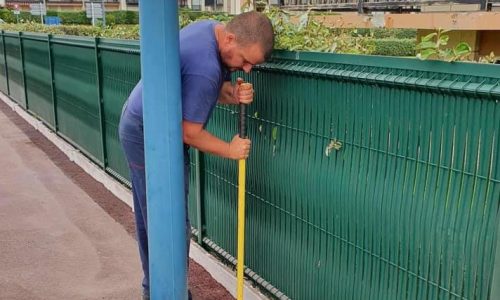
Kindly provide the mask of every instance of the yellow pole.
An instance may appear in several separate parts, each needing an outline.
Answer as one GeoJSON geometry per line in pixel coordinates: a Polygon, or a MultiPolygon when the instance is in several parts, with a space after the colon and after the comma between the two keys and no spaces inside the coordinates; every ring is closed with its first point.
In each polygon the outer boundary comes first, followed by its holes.
{"type": "Polygon", "coordinates": [[[244,273],[244,251],[245,229],[245,196],[246,164],[246,160],[242,159],[239,161],[238,200],[238,235],[237,258],[237,300],[243,300],[244,273]]]}
{"type": "MultiPolygon", "coordinates": [[[[238,194],[238,233],[237,256],[237,300],[243,300],[244,274],[244,252],[245,230],[245,196],[246,188],[245,190],[246,174],[246,159],[240,159],[239,162],[238,194]]],[[[246,105],[240,103],[239,133],[241,138],[246,138],[246,105]]],[[[251,88],[251,85],[247,85],[243,83],[243,79],[239,78],[237,79],[238,88],[242,88],[246,89],[251,88]]]]}

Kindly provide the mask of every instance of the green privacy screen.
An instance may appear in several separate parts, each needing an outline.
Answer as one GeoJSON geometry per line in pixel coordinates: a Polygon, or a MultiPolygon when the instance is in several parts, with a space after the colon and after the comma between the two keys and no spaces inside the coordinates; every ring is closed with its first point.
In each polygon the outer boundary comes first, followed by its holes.
{"type": "Polygon", "coordinates": [[[21,42],[20,33],[6,32],[3,35],[4,47],[5,61],[7,65],[8,83],[10,94],[9,94],[11,98],[24,108],[26,108],[26,102],[24,90],[23,71],[22,61],[21,56],[21,42]]]}
{"type": "MultiPolygon", "coordinates": [[[[253,146],[247,169],[246,263],[255,272],[293,299],[488,299],[495,284],[500,285],[499,278],[492,278],[498,236],[500,189],[499,146],[500,110],[500,68],[496,66],[418,61],[410,59],[298,53],[276,53],[272,61],[256,69],[247,79],[255,84],[256,98],[248,113],[248,130],[253,146]]],[[[205,155],[204,167],[205,235],[235,256],[236,248],[237,163],[205,155]]],[[[215,112],[208,129],[228,140],[237,132],[237,112],[221,106],[215,112]]]]}
{"type": "MultiPolygon", "coordinates": [[[[256,98],[248,113],[249,135],[252,140],[252,152],[247,164],[246,273],[274,297],[303,299],[500,299],[500,252],[498,248],[500,191],[499,134],[500,124],[500,67],[491,65],[421,61],[409,59],[287,52],[275,52],[272,61],[256,68],[246,79],[254,84],[256,98]]],[[[9,77],[10,96],[22,104],[23,73],[17,74],[25,65],[26,93],[29,110],[49,124],[54,121],[58,132],[118,179],[127,184],[128,174],[117,136],[117,128],[122,104],[140,77],[138,43],[84,38],[47,37],[7,33],[2,38],[6,73],[0,75],[2,81],[9,77]],[[24,63],[14,49],[21,39],[24,63]],[[53,93],[49,82],[44,76],[53,76],[53,93]]],[[[189,204],[191,222],[201,243],[234,263],[236,248],[237,163],[201,153],[197,161],[192,150],[189,204]]],[[[234,107],[220,106],[214,110],[208,130],[229,141],[238,131],[238,112],[234,107]]],[[[8,82],[1,82],[0,88],[5,89],[8,82]]]]}
{"type": "Polygon", "coordinates": [[[30,99],[29,108],[32,112],[47,123],[51,128],[55,128],[54,111],[54,106],[52,94],[52,83],[48,37],[47,35],[25,34],[23,37],[23,42],[26,88],[26,98],[30,99]]]}
{"type": "Polygon", "coordinates": [[[103,108],[105,135],[105,148],[107,152],[107,170],[115,176],[125,182],[129,181],[128,169],[125,161],[125,157],[121,148],[118,137],[118,126],[122,108],[125,101],[132,90],[140,78],[140,62],[139,47],[137,42],[102,40],[99,44],[100,63],[101,69],[100,71],[101,93],[103,100],[103,108]]]}
{"type": "Polygon", "coordinates": [[[98,82],[95,44],[92,39],[76,38],[54,38],[52,42],[53,70],[55,84],[55,99],[57,111],[58,127],[59,132],[84,152],[98,162],[103,163],[102,135],[100,119],[100,100],[98,96],[98,82]]]}
{"type": "Polygon", "coordinates": [[[6,64],[5,59],[6,59],[4,41],[4,35],[2,30],[2,37],[0,40],[0,91],[6,95],[8,95],[9,94],[8,89],[8,84],[6,68],[6,64]]]}

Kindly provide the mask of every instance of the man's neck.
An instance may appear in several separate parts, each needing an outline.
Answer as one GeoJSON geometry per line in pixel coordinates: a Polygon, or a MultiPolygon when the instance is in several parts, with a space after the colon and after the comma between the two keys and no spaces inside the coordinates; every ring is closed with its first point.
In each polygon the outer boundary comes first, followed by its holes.
{"type": "Polygon", "coordinates": [[[225,34],[226,34],[224,25],[220,24],[217,24],[214,28],[214,30],[216,41],[220,52],[220,45],[221,45],[224,38],[225,38],[225,34]]]}

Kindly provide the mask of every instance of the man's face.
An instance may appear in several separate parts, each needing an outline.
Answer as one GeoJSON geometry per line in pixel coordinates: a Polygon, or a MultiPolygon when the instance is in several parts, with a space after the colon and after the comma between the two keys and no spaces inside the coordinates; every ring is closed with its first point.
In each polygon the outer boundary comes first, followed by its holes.
{"type": "Polygon", "coordinates": [[[260,45],[258,44],[251,44],[243,47],[238,44],[234,38],[234,34],[225,40],[225,46],[221,50],[221,57],[223,62],[231,71],[242,70],[246,73],[250,72],[254,65],[259,64],[264,62],[264,55],[260,45]]]}

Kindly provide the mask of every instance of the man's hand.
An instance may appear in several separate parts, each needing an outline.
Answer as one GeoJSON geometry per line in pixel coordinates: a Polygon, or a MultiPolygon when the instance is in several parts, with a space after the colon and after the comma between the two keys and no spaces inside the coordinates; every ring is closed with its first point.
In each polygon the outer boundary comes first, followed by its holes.
{"type": "Polygon", "coordinates": [[[248,158],[250,150],[251,145],[251,141],[248,139],[243,139],[238,136],[240,135],[235,135],[229,145],[230,158],[237,160],[244,159],[248,158]]]}
{"type": "Polygon", "coordinates": [[[242,78],[238,78],[237,81],[238,82],[234,87],[234,96],[238,102],[238,103],[243,104],[247,104],[247,105],[252,103],[254,94],[253,85],[250,83],[244,83],[242,78]]]}

